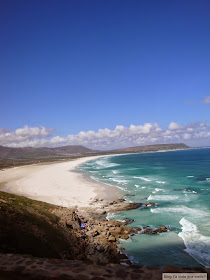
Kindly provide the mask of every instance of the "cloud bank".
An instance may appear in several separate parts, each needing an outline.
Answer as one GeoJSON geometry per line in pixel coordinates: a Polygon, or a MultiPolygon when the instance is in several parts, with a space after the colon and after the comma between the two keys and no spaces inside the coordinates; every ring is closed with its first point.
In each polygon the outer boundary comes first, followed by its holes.
{"type": "Polygon", "coordinates": [[[118,124],[113,130],[107,129],[109,128],[100,129],[96,132],[92,130],[86,131],[82,131],[77,134],[71,134],[65,137],[56,136],[52,136],[53,128],[37,127],[31,127],[25,126],[14,131],[0,129],[0,145],[11,147],[55,147],[67,145],[82,145],[94,149],[105,149],[103,150],[134,146],[143,145],[155,144],[178,143],[182,142],[187,144],[190,146],[210,146],[210,127],[205,120],[201,122],[196,122],[185,125],[174,122],[171,122],[166,129],[161,128],[158,123],[146,123],[142,125],[131,125],[127,127],[118,124]]]}

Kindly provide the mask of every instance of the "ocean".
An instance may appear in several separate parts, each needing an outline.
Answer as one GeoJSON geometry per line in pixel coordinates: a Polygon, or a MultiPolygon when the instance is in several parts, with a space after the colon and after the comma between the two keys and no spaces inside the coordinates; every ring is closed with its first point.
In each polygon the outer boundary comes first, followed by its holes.
{"type": "Polygon", "coordinates": [[[131,261],[135,264],[153,266],[204,267],[210,267],[210,149],[193,149],[187,150],[151,153],[122,155],[118,156],[108,156],[87,162],[79,167],[79,171],[86,173],[93,179],[106,184],[115,186],[121,190],[122,195],[129,202],[154,202],[158,205],[144,209],[141,208],[107,215],[109,219],[123,221],[127,218],[136,220],[128,226],[137,227],[149,226],[155,229],[162,225],[167,226],[171,231],[154,235],[140,234],[135,235],[126,240],[120,240],[120,246],[125,248],[125,252],[131,261]]]}

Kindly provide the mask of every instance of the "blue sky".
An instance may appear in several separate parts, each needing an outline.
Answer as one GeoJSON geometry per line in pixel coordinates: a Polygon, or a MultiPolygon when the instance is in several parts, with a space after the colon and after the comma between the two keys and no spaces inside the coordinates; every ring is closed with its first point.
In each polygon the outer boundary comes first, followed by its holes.
{"type": "MultiPolygon", "coordinates": [[[[16,146],[27,145],[50,145],[46,139],[59,137],[63,139],[69,135],[77,135],[82,131],[96,131],[107,128],[113,132],[117,126],[144,126],[145,123],[158,124],[165,132],[172,122],[187,128],[193,123],[202,123],[206,121],[206,132],[209,133],[210,110],[210,97],[209,80],[210,75],[209,54],[210,44],[209,33],[210,3],[205,0],[148,1],[126,0],[55,0],[0,0],[0,41],[0,73],[1,77],[0,90],[1,107],[0,114],[0,124],[3,140],[0,144],[16,146]],[[8,140],[11,135],[17,135],[17,129],[22,129],[22,139],[12,141],[8,140]],[[36,128],[40,131],[31,137],[29,131],[36,128]],[[41,135],[42,127],[50,133],[41,135]],[[8,138],[5,133],[11,134],[8,138]],[[28,139],[24,138],[27,133],[28,139]]],[[[201,136],[189,143],[193,145],[210,143],[210,135],[206,134],[204,141],[201,136]]],[[[122,146],[148,143],[147,138],[144,142],[138,141],[116,142],[116,146],[122,146]]],[[[92,138],[86,135],[83,143],[92,147],[92,138]]],[[[54,145],[75,144],[76,140],[59,142],[54,145]]],[[[105,141],[101,147],[107,148],[112,146],[105,141]]],[[[170,140],[158,138],[155,142],[166,142],[170,140]]],[[[184,140],[174,138],[169,141],[184,140]]]]}

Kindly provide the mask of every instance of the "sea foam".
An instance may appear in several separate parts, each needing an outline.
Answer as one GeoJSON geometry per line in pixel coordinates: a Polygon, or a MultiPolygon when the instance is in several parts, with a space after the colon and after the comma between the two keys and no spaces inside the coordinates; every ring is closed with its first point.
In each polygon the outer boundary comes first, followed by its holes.
{"type": "Polygon", "coordinates": [[[196,209],[190,208],[184,205],[180,205],[180,206],[169,207],[159,208],[161,207],[151,209],[149,210],[153,213],[181,213],[187,215],[193,215],[195,217],[202,217],[207,216],[210,214],[206,212],[199,209],[196,209]]]}
{"type": "Polygon", "coordinates": [[[98,165],[96,168],[97,169],[101,169],[113,167],[121,165],[116,163],[111,163],[107,160],[108,158],[104,159],[101,159],[94,162],[98,165]]]}
{"type": "Polygon", "coordinates": [[[135,176],[133,177],[136,178],[146,181],[150,182],[152,180],[145,177],[135,176]]]}
{"type": "Polygon", "coordinates": [[[179,197],[174,195],[151,195],[146,199],[149,200],[165,200],[167,201],[172,200],[179,199],[179,197]]]}
{"type": "MultiPolygon", "coordinates": [[[[120,183],[126,184],[130,181],[124,179],[114,178],[108,178],[111,180],[115,182],[120,183]]],[[[122,175],[122,177],[123,177],[123,176],[122,175]]]]}
{"type": "Polygon", "coordinates": [[[156,188],[155,189],[152,193],[157,193],[155,192],[163,191],[164,193],[164,189],[156,188]]]}
{"type": "Polygon", "coordinates": [[[197,226],[187,220],[188,219],[183,218],[178,222],[182,225],[182,232],[181,232],[177,235],[182,238],[186,247],[185,251],[191,256],[198,262],[206,267],[210,267],[210,237],[204,236],[200,234],[198,229],[197,226]]]}
{"type": "Polygon", "coordinates": [[[198,193],[198,192],[193,190],[186,189],[182,192],[185,194],[188,193],[186,194],[193,193],[198,193]]]}

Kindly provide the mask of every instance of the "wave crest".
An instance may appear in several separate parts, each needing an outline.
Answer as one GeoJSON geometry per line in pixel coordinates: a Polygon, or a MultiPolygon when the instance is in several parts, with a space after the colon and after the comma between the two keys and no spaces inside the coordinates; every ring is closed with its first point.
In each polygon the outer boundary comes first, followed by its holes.
{"type": "Polygon", "coordinates": [[[182,225],[182,232],[181,232],[177,235],[182,238],[186,247],[185,251],[191,256],[198,262],[206,267],[210,267],[210,237],[204,236],[200,234],[198,229],[197,226],[187,220],[188,219],[183,218],[178,222],[182,225]]]}
{"type": "Polygon", "coordinates": [[[172,200],[179,199],[179,197],[174,195],[151,195],[146,199],[149,200],[165,200],[167,201],[172,200]]]}

